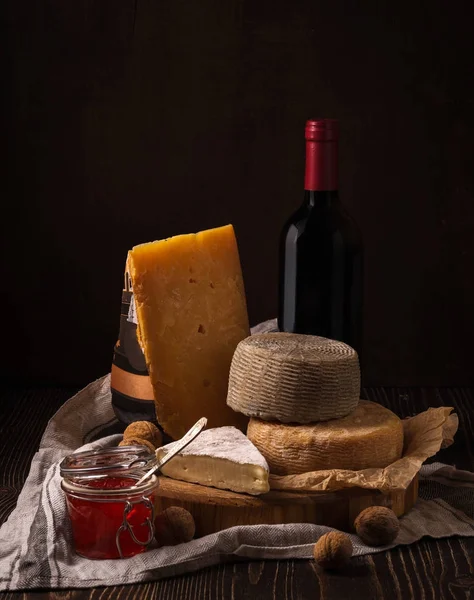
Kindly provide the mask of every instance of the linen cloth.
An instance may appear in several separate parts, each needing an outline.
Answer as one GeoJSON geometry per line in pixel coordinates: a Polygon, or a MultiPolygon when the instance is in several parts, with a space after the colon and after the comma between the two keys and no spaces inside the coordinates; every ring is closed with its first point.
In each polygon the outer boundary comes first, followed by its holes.
{"type": "MultiPolygon", "coordinates": [[[[0,529],[0,590],[14,590],[36,588],[82,588],[148,581],[182,574],[220,563],[245,559],[311,559],[314,542],[331,528],[317,525],[302,524],[238,526],[177,546],[154,548],[131,558],[118,560],[89,560],[75,554],[72,549],[72,536],[63,493],[60,486],[59,462],[73,451],[117,445],[121,438],[121,426],[112,411],[109,374],[89,385],[65,403],[49,421],[37,452],[32,460],[30,472],[18,499],[17,506],[0,529]]],[[[375,548],[364,545],[356,535],[351,535],[354,557],[379,552],[396,545],[410,544],[424,537],[474,536],[474,473],[459,470],[438,462],[423,466],[420,472],[419,499],[414,508],[400,520],[402,530],[393,545],[375,548]]]]}

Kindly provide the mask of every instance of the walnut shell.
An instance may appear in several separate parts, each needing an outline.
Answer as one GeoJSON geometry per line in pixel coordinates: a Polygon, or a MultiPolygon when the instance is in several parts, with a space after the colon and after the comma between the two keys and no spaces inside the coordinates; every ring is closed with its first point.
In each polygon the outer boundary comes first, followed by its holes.
{"type": "Polygon", "coordinates": [[[322,536],[315,545],[313,551],[313,555],[316,562],[322,567],[326,569],[336,569],[341,567],[348,562],[352,554],[352,543],[348,535],[341,532],[332,531],[322,536]]]}
{"type": "Polygon", "coordinates": [[[137,445],[146,446],[149,450],[150,452],[154,454],[155,452],[155,448],[153,444],[148,440],[147,439],[133,438],[126,438],[121,441],[118,445],[121,446],[130,446],[137,445]]]}
{"type": "Polygon", "coordinates": [[[195,534],[195,524],[193,516],[184,508],[176,506],[172,506],[157,515],[154,522],[155,530],[155,537],[159,546],[163,546],[174,545],[192,540],[195,534]]]}
{"type": "Polygon", "coordinates": [[[354,524],[357,534],[365,544],[376,547],[391,544],[396,538],[400,529],[400,524],[398,518],[392,510],[386,507],[378,506],[374,506],[363,510],[356,518],[354,524]]]}
{"type": "Polygon", "coordinates": [[[147,440],[153,445],[155,449],[162,445],[162,435],[159,429],[152,423],[148,421],[137,421],[128,425],[124,432],[123,436],[124,440],[135,439],[147,440]]]}

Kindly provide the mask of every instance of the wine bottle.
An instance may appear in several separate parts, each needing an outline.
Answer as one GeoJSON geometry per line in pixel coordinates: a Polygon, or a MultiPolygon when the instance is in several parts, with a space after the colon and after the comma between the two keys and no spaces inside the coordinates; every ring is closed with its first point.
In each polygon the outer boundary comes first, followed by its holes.
{"type": "Polygon", "coordinates": [[[282,231],[280,243],[279,306],[278,324],[281,331],[316,335],[346,342],[361,354],[363,273],[363,250],[361,237],[354,222],[339,201],[337,177],[338,149],[338,122],[333,119],[307,120],[305,131],[306,149],[305,186],[303,203],[287,221],[282,231]]]}
{"type": "Polygon", "coordinates": [[[132,285],[128,270],[128,258],[125,269],[121,308],[119,336],[113,352],[113,358],[111,372],[111,388],[112,406],[118,420],[127,425],[132,422],[144,420],[153,422],[159,426],[156,419],[153,391],[146,364],[144,355],[137,338],[137,325],[132,285]]]}

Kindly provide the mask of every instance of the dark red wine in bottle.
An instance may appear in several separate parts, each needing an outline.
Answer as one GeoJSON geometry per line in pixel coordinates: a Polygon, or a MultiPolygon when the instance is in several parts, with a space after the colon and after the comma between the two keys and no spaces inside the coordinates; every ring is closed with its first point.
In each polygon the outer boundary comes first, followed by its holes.
{"type": "Polygon", "coordinates": [[[305,131],[306,147],[305,189],[302,204],[286,223],[281,234],[280,250],[279,297],[278,323],[280,331],[317,335],[346,342],[361,354],[363,273],[363,251],[361,237],[355,224],[341,204],[338,193],[337,171],[338,161],[338,121],[331,119],[307,120],[305,131]]]}

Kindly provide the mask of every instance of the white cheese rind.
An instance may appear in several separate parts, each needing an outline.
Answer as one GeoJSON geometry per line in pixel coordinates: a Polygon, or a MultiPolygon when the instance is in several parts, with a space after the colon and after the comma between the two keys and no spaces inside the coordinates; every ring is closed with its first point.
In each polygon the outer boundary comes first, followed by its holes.
{"type": "MultiPolygon", "coordinates": [[[[161,469],[163,474],[172,478],[208,486],[256,495],[269,492],[269,470],[267,462],[259,451],[242,432],[231,426],[205,430],[188,446],[161,469]]],[[[157,450],[159,460],[172,449],[176,441],[157,450]]]]}
{"type": "Polygon", "coordinates": [[[270,333],[250,336],[238,344],[231,363],[227,401],[231,408],[248,416],[288,423],[309,423],[344,417],[352,412],[357,406],[360,394],[360,371],[358,357],[354,349],[344,343],[315,336],[284,333],[270,333]]]}
{"type": "Polygon", "coordinates": [[[272,473],[278,475],[289,475],[314,471],[336,469],[357,470],[386,467],[400,458],[403,450],[403,426],[401,420],[389,410],[374,402],[362,400],[352,414],[337,420],[304,425],[296,425],[265,421],[254,418],[250,419],[247,434],[250,439],[265,457],[272,473]]]}

